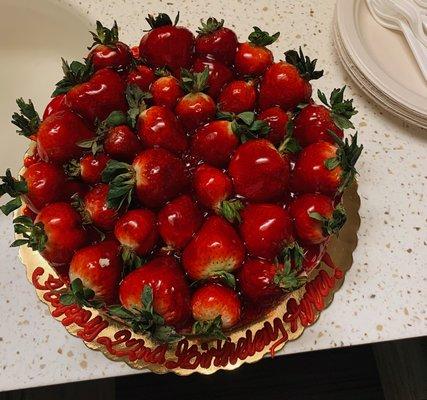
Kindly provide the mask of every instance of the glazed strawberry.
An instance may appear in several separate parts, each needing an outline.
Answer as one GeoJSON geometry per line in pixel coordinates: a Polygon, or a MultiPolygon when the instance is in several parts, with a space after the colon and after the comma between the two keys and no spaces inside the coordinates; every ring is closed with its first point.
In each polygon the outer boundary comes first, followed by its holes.
{"type": "Polygon", "coordinates": [[[13,178],[9,169],[6,172],[5,176],[1,176],[0,179],[3,183],[0,186],[0,197],[6,193],[14,199],[0,207],[0,209],[6,216],[21,206],[23,201],[33,212],[37,213],[47,205],[60,200],[62,195],[62,191],[65,180],[65,175],[60,167],[40,161],[31,165],[24,171],[19,180],[13,178]]]}
{"type": "Polygon", "coordinates": [[[207,84],[209,73],[208,67],[203,72],[197,73],[193,73],[185,69],[181,70],[181,85],[188,94],[179,99],[175,109],[175,113],[187,131],[192,131],[201,125],[211,120],[215,116],[216,110],[216,106],[211,97],[203,92],[205,89],[207,84]]]}
{"type": "Polygon", "coordinates": [[[294,136],[302,148],[319,141],[326,141],[332,143],[336,142],[334,138],[330,133],[331,130],[338,137],[343,138],[344,134],[342,130],[355,127],[349,119],[357,113],[352,104],[353,100],[344,100],[344,93],[345,87],[333,90],[330,96],[330,103],[328,103],[325,94],[318,90],[319,99],[326,105],[309,104],[301,110],[295,118],[294,123],[294,136]]]}
{"type": "Polygon", "coordinates": [[[130,64],[132,60],[132,55],[129,47],[124,43],[119,41],[118,28],[116,21],[111,29],[104,27],[100,21],[96,21],[96,32],[91,32],[94,42],[88,49],[92,49],[88,55],[87,58],[93,65],[95,71],[108,67],[119,70],[126,69],[130,64]]]}
{"type": "Polygon", "coordinates": [[[84,156],[79,160],[72,160],[64,166],[66,172],[68,176],[76,178],[80,177],[83,182],[89,184],[95,184],[101,182],[101,175],[107,164],[110,159],[111,158],[102,153],[94,155],[92,154],[88,154],[84,156]]]}
{"type": "Polygon", "coordinates": [[[168,247],[175,249],[180,249],[184,248],[199,229],[203,220],[201,212],[191,198],[187,195],[183,195],[168,203],[158,214],[159,228],[160,235],[168,247]]]}
{"type": "Polygon", "coordinates": [[[150,85],[154,82],[155,78],[154,71],[149,67],[145,65],[140,64],[131,69],[126,78],[126,83],[129,85],[133,84],[138,86],[142,91],[149,91],[150,85]]]}
{"type": "Polygon", "coordinates": [[[140,42],[139,51],[140,57],[145,58],[149,64],[155,68],[162,67],[166,67],[178,74],[181,68],[187,68],[191,65],[194,48],[194,36],[188,29],[177,25],[179,17],[178,13],[173,25],[169,16],[162,13],[155,17],[149,15],[146,19],[152,29],[143,36],[140,42]]]}
{"type": "Polygon", "coordinates": [[[192,297],[191,302],[192,315],[196,321],[193,328],[195,334],[210,338],[227,339],[223,331],[231,328],[239,322],[241,314],[241,304],[237,293],[231,288],[215,283],[209,283],[202,286],[195,291],[192,297]]]}
{"type": "MultiPolygon", "coordinates": [[[[165,324],[177,327],[181,326],[187,322],[191,315],[190,304],[190,294],[189,287],[182,272],[174,258],[169,256],[162,256],[154,259],[127,275],[121,283],[119,289],[119,294],[120,302],[124,308],[131,311],[144,309],[148,302],[152,302],[152,311],[160,316],[165,324]]],[[[156,336],[154,331],[150,331],[156,336]]]]}
{"type": "Polygon", "coordinates": [[[318,244],[323,242],[329,238],[333,234],[338,233],[346,221],[346,217],[345,212],[342,206],[334,207],[334,203],[329,197],[319,194],[305,194],[298,197],[291,203],[289,211],[293,219],[296,233],[298,237],[302,242],[310,244],[318,244]]]}
{"type": "Polygon", "coordinates": [[[363,149],[363,145],[357,145],[357,132],[351,139],[350,144],[347,138],[344,142],[336,136],[337,144],[321,141],[310,145],[301,151],[295,165],[292,181],[294,189],[301,193],[313,193],[318,192],[322,194],[333,196],[337,193],[342,191],[353,182],[356,172],[355,165],[363,149]]]}
{"type": "Polygon", "coordinates": [[[43,114],[43,120],[44,120],[51,115],[59,111],[61,111],[68,108],[65,103],[65,94],[60,94],[59,96],[53,97],[46,107],[43,114]]]}
{"type": "Polygon", "coordinates": [[[244,241],[249,253],[253,256],[259,257],[271,260],[278,256],[282,249],[293,241],[293,229],[291,220],[288,212],[278,205],[270,204],[250,204],[241,212],[242,222],[240,226],[241,237],[244,241]]]}
{"type": "Polygon", "coordinates": [[[270,45],[278,39],[280,33],[278,32],[270,36],[267,32],[263,31],[257,27],[253,27],[254,31],[248,37],[249,41],[241,44],[238,47],[235,58],[235,68],[241,76],[253,76],[262,75],[273,61],[273,54],[266,46],[270,45]]]}
{"type": "Polygon", "coordinates": [[[238,43],[236,34],[231,29],[224,27],[224,20],[219,21],[212,17],[209,17],[205,24],[201,19],[201,27],[199,27],[197,31],[198,35],[196,39],[195,46],[196,53],[200,56],[219,61],[227,65],[233,64],[238,43]]]}
{"type": "Polygon", "coordinates": [[[257,201],[269,201],[281,199],[287,193],[289,185],[289,161],[286,156],[282,156],[274,147],[270,142],[264,139],[255,139],[247,142],[239,147],[232,158],[229,167],[229,173],[233,180],[236,193],[250,200],[257,201]]]}
{"type": "Polygon", "coordinates": [[[289,117],[288,112],[283,111],[280,107],[276,106],[267,109],[263,111],[259,114],[259,119],[265,121],[269,125],[270,129],[267,139],[271,141],[277,147],[284,139],[287,132],[287,126],[289,121],[289,117]]]}
{"type": "Polygon", "coordinates": [[[39,251],[42,256],[50,263],[55,266],[64,266],[70,262],[75,251],[84,246],[87,241],[87,235],[82,226],[82,221],[80,216],[74,208],[68,203],[59,202],[50,204],[41,210],[34,222],[28,217],[22,216],[14,219],[15,232],[23,235],[22,239],[15,240],[12,244],[13,247],[17,246],[26,245],[35,251],[39,251]]]}
{"type": "Polygon", "coordinates": [[[230,200],[233,195],[233,185],[231,180],[223,171],[205,164],[200,166],[195,170],[193,178],[193,187],[199,201],[207,208],[214,211],[228,220],[229,222],[240,221],[240,216],[239,212],[243,209],[243,204],[238,200],[234,199],[230,200]]]}
{"type": "Polygon", "coordinates": [[[233,79],[233,72],[225,65],[218,61],[207,59],[201,58],[197,58],[194,63],[193,68],[193,72],[203,72],[207,67],[209,71],[209,75],[207,83],[207,88],[206,93],[210,96],[215,100],[217,99],[223,87],[229,82],[233,79]]]}
{"type": "Polygon", "coordinates": [[[154,81],[150,87],[150,92],[152,95],[153,104],[166,107],[171,110],[174,110],[177,103],[180,98],[184,96],[184,92],[181,87],[179,81],[174,77],[170,75],[162,76],[158,79],[154,81]]]}
{"type": "Polygon", "coordinates": [[[155,214],[151,211],[147,209],[134,209],[126,212],[117,222],[114,229],[115,236],[122,246],[122,258],[126,266],[136,268],[142,264],[140,257],[147,255],[153,248],[156,243],[159,236],[157,225],[157,219],[155,214]]]}
{"type": "Polygon", "coordinates": [[[186,187],[188,183],[184,163],[167,150],[159,148],[142,151],[134,160],[132,165],[115,161],[110,161],[103,173],[103,182],[109,182],[110,188],[108,196],[108,202],[116,209],[120,208],[122,204],[130,204],[134,190],[139,201],[148,207],[161,207],[181,193],[186,187]]]}
{"type": "Polygon", "coordinates": [[[241,264],[244,258],[244,246],[233,227],[224,219],[218,216],[211,216],[205,222],[202,227],[185,249],[183,253],[182,262],[185,269],[190,278],[194,280],[199,280],[208,278],[224,272],[231,272],[237,269],[241,264]]]}
{"type": "Polygon", "coordinates": [[[279,106],[286,111],[292,110],[300,103],[308,102],[312,93],[312,87],[309,81],[313,79],[318,79],[323,75],[323,71],[315,71],[317,59],[312,61],[307,57],[305,57],[300,47],[299,53],[293,50],[286,52],[286,62],[282,61],[271,65],[265,73],[260,86],[259,101],[259,106],[262,111],[273,106],[279,106]]]}
{"type": "Polygon", "coordinates": [[[78,250],[74,255],[70,264],[69,274],[71,291],[60,298],[61,303],[67,305],[75,303],[82,306],[97,307],[101,306],[101,303],[108,305],[116,302],[118,297],[118,287],[121,279],[122,265],[119,253],[119,244],[114,241],[108,240],[103,242],[85,247],[78,250]]]}
{"type": "Polygon", "coordinates": [[[256,96],[256,90],[253,81],[248,82],[241,80],[229,82],[223,89],[219,97],[218,106],[219,110],[237,114],[246,111],[251,111],[255,108],[256,96]]]}

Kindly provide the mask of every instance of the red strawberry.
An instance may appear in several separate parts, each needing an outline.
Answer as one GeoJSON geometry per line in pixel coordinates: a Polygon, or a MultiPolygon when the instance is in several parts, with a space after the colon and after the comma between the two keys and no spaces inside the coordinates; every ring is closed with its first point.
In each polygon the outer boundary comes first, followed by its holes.
{"type": "Polygon", "coordinates": [[[281,199],[286,193],[289,185],[289,161],[286,156],[282,156],[269,141],[262,139],[256,139],[248,141],[239,147],[232,158],[229,167],[229,172],[233,180],[236,193],[250,200],[257,201],[269,201],[281,199]]]}
{"type": "Polygon", "coordinates": [[[65,104],[65,94],[60,94],[59,96],[53,97],[46,107],[43,114],[43,120],[44,120],[51,115],[59,111],[61,111],[68,108],[65,104]]]}
{"type": "Polygon", "coordinates": [[[260,86],[259,103],[260,109],[264,110],[276,105],[284,109],[285,111],[292,110],[300,103],[308,102],[312,93],[312,88],[309,82],[310,80],[319,78],[323,75],[323,71],[315,71],[316,60],[311,61],[308,57],[305,57],[300,47],[300,54],[293,50],[286,52],[286,62],[282,61],[271,65],[265,73],[260,86]]]}
{"type": "Polygon", "coordinates": [[[293,242],[293,234],[292,223],[290,218],[288,212],[278,205],[268,204],[250,204],[241,212],[242,222],[240,226],[241,235],[250,254],[254,256],[269,259],[277,257],[283,248],[293,242]]]}
{"type": "Polygon", "coordinates": [[[135,66],[128,74],[126,78],[127,85],[133,84],[137,85],[142,91],[148,91],[151,84],[155,81],[155,76],[153,70],[149,67],[141,64],[135,66]]]}
{"type": "Polygon", "coordinates": [[[283,141],[285,136],[287,132],[287,127],[289,120],[289,114],[283,111],[280,107],[276,106],[267,109],[263,111],[259,114],[259,119],[265,121],[269,125],[270,129],[267,139],[271,141],[276,147],[283,141]]]}
{"type": "Polygon", "coordinates": [[[27,168],[33,164],[34,164],[40,161],[40,158],[36,150],[37,149],[32,148],[31,151],[28,152],[24,155],[23,162],[24,167],[27,168]]]}
{"type": "Polygon", "coordinates": [[[271,36],[266,32],[261,30],[257,27],[254,27],[254,31],[248,36],[249,42],[240,44],[237,50],[235,58],[235,69],[243,76],[247,76],[262,75],[273,61],[273,53],[265,47],[275,42],[281,34],[278,32],[271,36]]]}
{"type": "Polygon", "coordinates": [[[175,112],[185,128],[189,131],[192,131],[201,125],[211,120],[215,116],[216,110],[216,106],[211,97],[203,92],[205,89],[207,84],[209,73],[208,67],[203,72],[197,73],[193,73],[185,69],[181,70],[181,85],[188,94],[181,98],[176,105],[175,112]]]}
{"type": "Polygon", "coordinates": [[[148,286],[151,290],[151,294],[153,311],[159,315],[164,319],[164,323],[175,326],[181,326],[187,322],[191,315],[190,304],[190,293],[188,285],[182,272],[174,258],[167,256],[164,256],[155,258],[146,264],[127,275],[119,286],[119,295],[121,304],[128,310],[137,309],[144,309],[145,303],[144,289],[148,286]]]}
{"type": "Polygon", "coordinates": [[[233,79],[233,72],[226,66],[220,62],[214,60],[199,58],[197,58],[194,63],[193,68],[193,72],[203,72],[207,66],[209,71],[209,75],[207,85],[208,85],[206,93],[210,96],[215,100],[217,99],[223,87],[229,82],[233,79]]]}
{"type": "Polygon", "coordinates": [[[25,244],[35,251],[39,251],[43,257],[50,263],[55,266],[63,266],[69,263],[75,251],[84,246],[87,241],[87,235],[82,226],[82,221],[80,216],[69,203],[51,203],[41,210],[34,222],[29,217],[23,216],[14,218],[15,232],[23,235],[23,238],[15,240],[12,244],[13,247],[20,246],[25,244]]]}
{"type": "Polygon", "coordinates": [[[332,143],[336,142],[334,138],[329,132],[332,131],[337,137],[344,138],[343,129],[354,128],[350,118],[357,113],[352,103],[353,100],[344,100],[344,94],[345,86],[341,89],[334,89],[330,97],[330,105],[328,102],[324,93],[318,90],[318,94],[319,98],[326,106],[314,104],[309,104],[301,110],[295,118],[294,123],[294,137],[303,148],[311,144],[320,141],[326,141],[332,143]]]}
{"type": "Polygon", "coordinates": [[[196,53],[201,56],[221,62],[227,65],[233,64],[238,43],[236,34],[230,29],[223,26],[224,20],[219,21],[211,17],[205,22],[201,21],[201,26],[197,31],[198,35],[196,39],[195,46],[196,53]]]}
{"type": "Polygon", "coordinates": [[[142,149],[142,145],[135,133],[126,125],[117,125],[119,126],[111,127],[107,132],[103,144],[104,151],[112,158],[122,161],[132,161],[135,157],[142,149]]]}
{"type": "Polygon", "coordinates": [[[323,242],[328,239],[330,235],[337,233],[342,227],[346,221],[346,216],[344,210],[341,205],[334,209],[334,203],[330,198],[319,194],[305,194],[296,198],[291,204],[290,209],[290,213],[293,219],[297,236],[305,243],[312,244],[318,244],[323,242]]]}
{"type": "Polygon", "coordinates": [[[69,179],[71,180],[66,180],[63,185],[61,200],[64,201],[69,202],[73,201],[73,199],[77,197],[82,198],[87,194],[90,189],[90,187],[80,181],[69,179]]]}
{"type": "Polygon", "coordinates": [[[133,191],[135,190],[139,201],[148,207],[161,207],[168,201],[174,198],[184,190],[188,183],[188,179],[186,175],[185,166],[183,162],[165,149],[156,148],[141,152],[134,160],[132,165],[115,161],[110,161],[103,173],[103,180],[110,183],[110,190],[108,196],[108,202],[114,207],[118,209],[123,204],[130,202],[133,191]]]}
{"type": "Polygon", "coordinates": [[[226,272],[231,272],[237,269],[241,264],[244,258],[244,246],[236,232],[230,224],[224,219],[218,216],[211,216],[205,222],[202,227],[185,249],[183,253],[182,262],[185,269],[191,279],[196,280],[204,279],[226,272]]]}
{"type": "Polygon", "coordinates": [[[176,105],[178,101],[184,94],[179,82],[175,77],[171,76],[163,76],[158,79],[151,84],[150,88],[150,92],[152,95],[152,100],[155,105],[164,106],[174,111],[176,105]]]}
{"type": "Polygon", "coordinates": [[[253,81],[246,82],[241,80],[229,82],[223,89],[219,97],[218,106],[219,109],[224,112],[228,112],[237,114],[246,111],[251,111],[255,108],[256,96],[256,91],[254,83],[253,81]]]}
{"type": "Polygon", "coordinates": [[[231,288],[215,283],[209,283],[202,286],[195,291],[191,300],[191,306],[193,317],[196,321],[193,328],[195,334],[201,335],[213,338],[223,339],[226,336],[222,333],[222,329],[229,329],[239,322],[241,314],[241,304],[237,293],[231,288]]]}
{"type": "Polygon", "coordinates": [[[66,304],[71,304],[76,303],[85,306],[92,306],[99,307],[99,301],[108,305],[116,302],[118,297],[118,287],[121,279],[122,265],[119,253],[119,245],[114,241],[108,240],[103,242],[85,247],[78,250],[74,255],[70,263],[69,276],[71,284],[71,292],[61,296],[61,303],[66,304]]]}
{"type": "Polygon", "coordinates": [[[92,154],[88,154],[84,156],[79,160],[72,160],[67,164],[65,165],[65,169],[68,176],[79,178],[85,183],[90,184],[95,184],[101,182],[101,175],[107,164],[110,159],[111,158],[102,153],[94,155],[92,154]]]}
{"type": "Polygon", "coordinates": [[[31,210],[37,213],[47,205],[61,200],[63,187],[65,180],[65,176],[62,169],[54,165],[40,161],[27,167],[18,181],[13,178],[9,169],[6,172],[5,176],[0,177],[2,184],[0,184],[0,196],[6,194],[10,195],[14,199],[0,207],[2,212],[7,215],[21,206],[23,201],[31,210]]]}
{"type": "Polygon", "coordinates": [[[159,228],[160,234],[167,246],[168,246],[174,249],[180,249],[184,248],[201,226],[203,218],[201,212],[191,198],[187,195],[183,195],[168,203],[159,213],[158,217],[159,221],[159,228]]]}
{"type": "Polygon", "coordinates": [[[176,26],[179,18],[178,14],[173,25],[169,16],[161,13],[155,18],[151,15],[146,19],[152,29],[142,37],[139,48],[140,57],[145,58],[150,66],[156,67],[166,67],[170,69],[178,74],[181,68],[187,68],[191,65],[194,48],[194,35],[187,29],[180,26],[176,26]]]}
{"type": "Polygon", "coordinates": [[[354,179],[356,172],[355,165],[364,147],[357,145],[357,132],[351,139],[350,143],[346,138],[344,142],[336,136],[337,144],[321,141],[310,145],[301,151],[295,165],[293,173],[293,185],[295,190],[301,193],[311,193],[318,192],[327,195],[333,196],[338,192],[342,192],[354,179]]]}
{"type": "Polygon", "coordinates": [[[108,67],[120,70],[127,68],[130,64],[132,60],[132,55],[129,47],[124,43],[119,41],[118,32],[118,27],[116,21],[111,29],[104,27],[101,22],[96,21],[96,33],[91,32],[94,42],[89,48],[91,50],[87,57],[90,60],[94,67],[95,71],[108,67]]]}

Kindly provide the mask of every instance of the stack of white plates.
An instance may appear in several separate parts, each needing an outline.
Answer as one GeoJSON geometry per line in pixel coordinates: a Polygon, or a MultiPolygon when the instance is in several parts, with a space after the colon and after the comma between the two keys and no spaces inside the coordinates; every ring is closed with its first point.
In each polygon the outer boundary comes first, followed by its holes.
{"type": "Polygon", "coordinates": [[[338,54],[347,72],[366,94],[388,111],[412,123],[427,129],[427,84],[407,43],[401,32],[387,29],[378,24],[372,16],[364,0],[337,0],[334,28],[334,39],[338,54]]]}

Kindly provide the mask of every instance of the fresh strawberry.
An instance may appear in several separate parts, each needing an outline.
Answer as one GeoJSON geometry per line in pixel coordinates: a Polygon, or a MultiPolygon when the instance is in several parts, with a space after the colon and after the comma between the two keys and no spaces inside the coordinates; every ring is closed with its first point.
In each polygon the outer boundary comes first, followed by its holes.
{"type": "Polygon", "coordinates": [[[158,79],[154,81],[150,87],[150,92],[152,96],[153,104],[166,107],[171,110],[174,110],[176,105],[178,101],[184,94],[179,82],[176,78],[170,75],[166,75],[168,76],[163,76],[158,79]]]}
{"type": "Polygon", "coordinates": [[[303,148],[310,144],[321,141],[326,141],[332,143],[336,142],[334,138],[329,132],[331,131],[338,137],[343,138],[344,135],[343,130],[349,128],[355,128],[349,118],[358,113],[352,105],[353,100],[344,100],[344,93],[345,87],[333,90],[330,96],[330,102],[329,104],[324,93],[318,90],[318,97],[325,105],[310,104],[303,108],[294,119],[294,137],[303,148]]]}
{"type": "Polygon", "coordinates": [[[273,54],[266,46],[270,45],[278,39],[280,32],[278,32],[270,36],[268,32],[263,31],[257,27],[253,27],[254,31],[248,37],[249,41],[241,44],[238,47],[235,58],[235,68],[241,76],[253,76],[262,75],[273,62],[273,54]]]}
{"type": "Polygon", "coordinates": [[[197,58],[194,63],[193,68],[193,72],[203,72],[207,67],[209,71],[209,75],[207,83],[207,88],[206,92],[209,96],[215,100],[217,99],[223,87],[229,82],[233,79],[233,72],[225,65],[220,62],[213,60],[201,58],[197,58]]]}
{"type": "Polygon", "coordinates": [[[203,92],[206,88],[206,86],[208,81],[209,71],[207,67],[203,72],[197,73],[193,73],[185,69],[181,69],[181,85],[188,94],[178,100],[175,110],[176,115],[180,120],[187,131],[192,131],[201,125],[211,120],[215,116],[216,110],[216,106],[211,97],[203,92]]]}
{"type": "Polygon", "coordinates": [[[227,339],[223,331],[231,328],[239,322],[241,314],[241,304],[237,293],[232,289],[217,283],[209,283],[202,286],[195,291],[192,297],[191,302],[192,315],[196,322],[193,327],[193,332],[198,335],[204,336],[208,338],[227,339]]]}
{"type": "Polygon", "coordinates": [[[229,173],[233,180],[236,193],[252,201],[271,201],[281,199],[287,192],[289,184],[289,161],[286,156],[282,156],[274,147],[270,142],[264,139],[255,139],[245,143],[238,148],[233,156],[229,166],[229,173]]]}
{"type": "Polygon", "coordinates": [[[265,73],[260,86],[259,103],[260,109],[264,110],[276,105],[287,111],[292,110],[300,103],[308,102],[312,93],[312,87],[309,81],[313,79],[318,79],[323,75],[323,71],[315,71],[317,59],[312,61],[307,57],[305,57],[300,47],[299,53],[293,50],[286,52],[286,62],[282,61],[271,65],[265,73]]]}
{"type": "Polygon", "coordinates": [[[293,242],[293,229],[291,220],[288,212],[278,205],[270,204],[250,204],[241,212],[242,221],[240,228],[241,235],[250,255],[272,260],[277,257],[284,247],[293,242]]]}
{"type": "Polygon", "coordinates": [[[90,188],[88,185],[80,181],[72,179],[64,181],[62,192],[61,200],[68,202],[74,201],[72,200],[77,197],[82,198],[89,192],[90,188]]]}
{"type": "Polygon", "coordinates": [[[188,29],[177,25],[179,17],[179,12],[173,24],[169,16],[165,14],[161,13],[156,17],[149,15],[146,19],[152,29],[144,35],[140,42],[139,51],[140,57],[145,58],[150,65],[156,68],[163,67],[167,67],[175,73],[179,73],[181,68],[188,68],[192,62],[194,47],[194,36],[188,29]]]}
{"type": "Polygon", "coordinates": [[[200,211],[189,195],[183,195],[168,203],[158,214],[159,226],[160,235],[168,247],[175,249],[181,249],[185,247],[200,227],[203,219],[200,211]]]}
{"type": "Polygon", "coordinates": [[[5,176],[1,176],[0,179],[3,183],[0,186],[0,197],[6,193],[14,199],[0,207],[0,209],[6,216],[21,206],[23,201],[31,210],[37,213],[47,205],[60,200],[62,195],[62,191],[65,180],[65,175],[60,167],[40,161],[27,167],[18,181],[12,177],[10,170],[6,170],[5,176]]]}
{"type": "Polygon", "coordinates": [[[139,201],[148,207],[161,207],[181,193],[186,187],[188,183],[184,163],[167,150],[159,148],[142,151],[134,160],[132,165],[115,161],[110,161],[103,173],[103,182],[109,182],[110,188],[108,196],[108,203],[116,209],[120,208],[122,204],[129,204],[132,199],[132,194],[135,191],[139,201]]]}
{"type": "Polygon", "coordinates": [[[80,178],[84,183],[91,184],[101,183],[101,175],[107,164],[110,159],[111,158],[102,153],[94,155],[92,154],[88,154],[84,156],[79,160],[72,160],[64,166],[66,172],[68,176],[76,178],[80,178]]]}
{"type": "Polygon", "coordinates": [[[224,219],[218,216],[211,216],[205,222],[202,227],[185,249],[183,253],[182,262],[185,269],[191,279],[196,280],[205,279],[226,272],[231,272],[237,269],[241,264],[244,258],[244,246],[233,227],[224,219]]]}
{"type": "Polygon", "coordinates": [[[266,109],[259,114],[259,119],[264,121],[269,125],[270,129],[267,139],[269,140],[276,146],[280,145],[284,139],[287,132],[287,127],[289,120],[289,114],[281,109],[280,107],[277,106],[266,109]]]}
{"type": "Polygon", "coordinates": [[[23,160],[23,164],[25,168],[27,168],[33,164],[34,164],[40,161],[40,158],[37,152],[36,148],[33,148],[25,154],[23,160]]]}
{"type": "Polygon", "coordinates": [[[153,70],[149,67],[145,65],[139,64],[134,67],[128,74],[126,78],[126,83],[129,85],[133,84],[138,86],[142,91],[148,91],[151,84],[155,81],[155,76],[153,70]]]}
{"type": "Polygon", "coordinates": [[[12,243],[12,247],[26,245],[35,251],[39,251],[42,256],[50,263],[55,266],[64,266],[70,262],[75,251],[84,246],[87,242],[87,234],[83,228],[81,218],[77,211],[68,203],[59,202],[50,204],[41,210],[33,222],[29,217],[21,216],[14,219],[15,233],[22,234],[22,238],[16,240],[12,243]]]}
{"type": "Polygon", "coordinates": [[[322,141],[309,145],[301,151],[295,165],[292,181],[294,190],[301,193],[313,193],[318,192],[322,194],[333,196],[337,193],[341,193],[346,187],[352,183],[356,174],[355,165],[363,149],[363,145],[357,146],[357,132],[351,139],[350,144],[347,138],[343,142],[339,137],[335,137],[337,144],[322,141]]]}
{"type": "Polygon", "coordinates": [[[129,46],[119,41],[118,27],[116,21],[111,29],[104,27],[100,21],[96,21],[96,32],[91,32],[94,42],[88,49],[92,49],[88,55],[87,58],[93,65],[95,71],[108,67],[119,70],[120,71],[126,69],[130,64],[132,60],[132,56],[129,46]]]}
{"type": "Polygon", "coordinates": [[[43,115],[43,120],[44,120],[51,115],[59,111],[61,111],[68,108],[65,103],[65,94],[61,94],[52,98],[52,99],[48,104],[45,109],[43,115]]]}
{"type": "Polygon", "coordinates": [[[142,149],[142,145],[135,133],[126,125],[119,125],[109,129],[107,133],[103,144],[104,150],[110,157],[122,161],[132,161],[135,157],[142,149]]]}
{"type": "Polygon", "coordinates": [[[227,65],[233,64],[238,43],[236,34],[231,29],[224,27],[224,20],[219,21],[212,17],[209,17],[205,24],[201,19],[201,27],[199,27],[197,31],[198,35],[196,39],[195,46],[196,53],[200,56],[215,60],[223,63],[227,65]]]}
{"type": "Polygon", "coordinates": [[[228,83],[223,89],[219,97],[218,108],[223,112],[228,112],[237,114],[246,111],[251,111],[255,108],[256,96],[256,91],[254,82],[252,81],[247,82],[242,80],[238,80],[228,83]]]}
{"type": "Polygon", "coordinates": [[[107,305],[115,303],[118,298],[118,288],[121,277],[122,268],[122,264],[119,253],[119,244],[114,241],[108,240],[103,242],[85,247],[78,250],[74,255],[70,263],[69,276],[71,284],[70,287],[70,292],[62,295],[60,299],[61,303],[66,305],[75,304],[80,304],[78,305],[98,308],[102,303],[107,305]]]}
{"type": "Polygon", "coordinates": [[[290,213],[293,219],[296,233],[299,239],[303,242],[309,244],[318,244],[323,242],[329,238],[329,236],[339,232],[346,221],[346,215],[342,206],[334,207],[333,200],[326,196],[319,194],[305,194],[296,198],[290,205],[290,213]]]}

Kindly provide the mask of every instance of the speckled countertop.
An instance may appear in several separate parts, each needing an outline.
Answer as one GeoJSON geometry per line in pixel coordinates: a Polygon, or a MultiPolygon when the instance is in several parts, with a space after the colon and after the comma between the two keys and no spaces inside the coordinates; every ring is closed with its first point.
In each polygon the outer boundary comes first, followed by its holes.
{"type": "MultiPolygon", "coordinates": [[[[172,15],[180,8],[182,23],[195,28],[200,18],[212,15],[225,18],[228,24],[235,27],[241,40],[245,38],[255,23],[271,32],[280,30],[282,34],[274,49],[277,56],[286,49],[306,44],[308,54],[319,59],[318,64],[326,69],[325,77],[314,84],[328,92],[336,86],[347,84],[359,110],[355,122],[365,149],[359,164],[359,192],[362,202],[360,213],[362,223],[359,233],[359,244],[354,254],[354,264],[333,303],[321,316],[319,321],[305,332],[300,339],[287,345],[283,353],[290,353],[413,337],[427,334],[427,275],[426,192],[427,170],[427,132],[407,125],[378,108],[357,89],[342,68],[334,51],[331,32],[334,0],[310,1],[293,0],[283,1],[258,1],[228,0],[226,8],[217,1],[196,1],[154,0],[145,2],[124,0],[58,2],[54,0],[39,0],[36,4],[49,12],[46,18],[54,18],[54,12],[68,13],[83,27],[97,18],[109,24],[114,17],[122,28],[122,39],[136,44],[146,26],[144,16],[149,12],[166,11],[172,15]]],[[[12,234],[10,220],[2,218],[0,222],[0,243],[2,254],[2,264],[0,270],[0,391],[12,389],[136,373],[125,365],[109,361],[100,353],[87,349],[81,341],[68,334],[63,327],[50,316],[46,306],[39,302],[31,286],[26,279],[23,267],[17,259],[17,251],[8,247],[12,234]]],[[[29,95],[46,102],[49,94],[33,83],[29,95]]],[[[12,161],[17,167],[24,144],[22,140],[14,148],[12,161]]],[[[60,74],[58,62],[58,76],[40,76],[41,81],[53,84],[60,74]]],[[[5,141],[6,132],[1,132],[1,142],[5,141]]],[[[30,75],[27,79],[37,79],[30,75]]]]}

